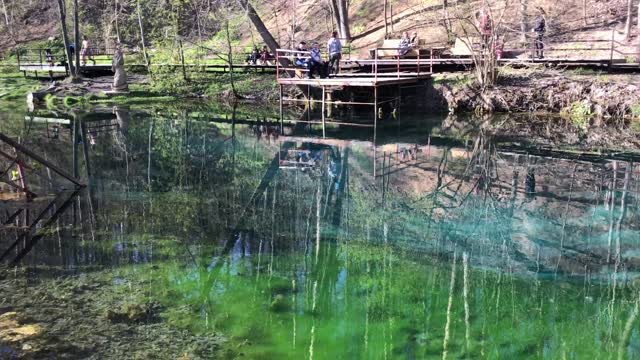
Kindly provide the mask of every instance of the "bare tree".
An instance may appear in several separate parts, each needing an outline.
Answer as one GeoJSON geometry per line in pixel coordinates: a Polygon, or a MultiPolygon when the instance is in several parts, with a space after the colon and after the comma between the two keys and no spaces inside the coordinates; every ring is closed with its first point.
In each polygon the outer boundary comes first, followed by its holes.
{"type": "Polygon", "coordinates": [[[445,28],[447,35],[447,39],[450,40],[452,31],[452,23],[449,15],[449,11],[448,0],[443,0],[443,24],[445,28]]]}
{"type": "MultiPolygon", "coordinates": [[[[336,24],[336,25],[342,39],[343,38],[349,40],[351,39],[348,10],[348,0],[329,0],[336,24]]],[[[386,18],[386,12],[385,14],[385,20],[386,18]]]]}
{"type": "Polygon", "coordinates": [[[500,7],[499,13],[494,13],[491,6],[483,5],[482,7],[489,19],[491,34],[487,39],[483,39],[481,49],[477,49],[472,39],[477,38],[477,35],[482,33],[480,26],[475,16],[468,16],[469,13],[473,14],[477,13],[471,4],[457,5],[456,10],[457,14],[454,17],[458,20],[461,31],[464,37],[466,46],[469,48],[474,65],[473,70],[477,81],[482,91],[495,85],[497,78],[497,72],[496,43],[500,36],[496,31],[501,28],[506,11],[509,7],[510,0],[504,0],[500,7]]]}
{"type": "Polygon", "coordinates": [[[524,44],[528,43],[527,42],[528,24],[528,17],[527,13],[528,7],[528,0],[520,0],[520,14],[521,12],[520,20],[521,42],[524,44]]]}
{"type": "Polygon", "coordinates": [[[146,50],[145,39],[143,23],[142,16],[141,8],[140,4],[140,0],[137,0],[137,16],[139,25],[141,40],[141,45],[145,62],[146,68],[147,66],[147,71],[149,71],[149,67],[150,65],[148,55],[146,50]]]}

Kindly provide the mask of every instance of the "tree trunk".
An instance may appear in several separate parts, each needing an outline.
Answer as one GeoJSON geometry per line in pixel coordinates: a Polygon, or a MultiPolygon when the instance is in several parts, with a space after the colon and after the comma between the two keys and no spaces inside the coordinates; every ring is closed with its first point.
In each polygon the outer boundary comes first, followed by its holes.
{"type": "Polygon", "coordinates": [[[337,0],[329,0],[329,1],[331,8],[332,15],[334,19],[334,24],[335,28],[333,29],[339,29],[340,19],[340,13],[338,7],[337,0]]]}
{"type": "Polygon", "coordinates": [[[75,52],[74,50],[75,56],[75,62],[77,70],[75,76],[79,75],[80,63],[80,53],[81,45],[79,27],[79,17],[78,0],[74,0],[74,32],[75,52]]]}
{"type": "Polygon", "coordinates": [[[583,25],[586,27],[588,25],[587,10],[587,0],[583,0],[583,25]]]}
{"type": "Polygon", "coordinates": [[[640,43],[640,2],[638,5],[638,9],[637,26],[637,30],[638,40],[637,38],[639,45],[640,43]]]}
{"type": "Polygon", "coordinates": [[[447,35],[447,41],[451,41],[451,35],[452,27],[451,22],[449,18],[448,5],[448,0],[443,0],[443,24],[445,28],[447,35]]]}
{"type": "Polygon", "coordinates": [[[630,35],[633,16],[632,11],[633,13],[633,0],[628,0],[627,3],[627,17],[625,29],[625,39],[627,42],[630,38],[631,34],[630,35]]]}
{"type": "Polygon", "coordinates": [[[229,71],[230,81],[232,89],[233,94],[235,99],[238,99],[239,97],[235,84],[233,65],[233,50],[230,36],[229,23],[228,17],[225,21],[225,32],[227,43],[228,50],[227,55],[227,61],[229,65],[229,71]]]}
{"type": "Polygon", "coordinates": [[[276,54],[279,45],[273,36],[266,27],[254,8],[250,3],[249,0],[238,0],[241,7],[246,11],[247,15],[254,26],[272,53],[276,54]]]}
{"type": "Polygon", "coordinates": [[[521,37],[521,41],[524,45],[528,43],[527,39],[528,27],[528,17],[527,13],[528,5],[528,0],[521,0],[521,20],[520,25],[521,37]]]}
{"type": "Polygon", "coordinates": [[[384,39],[387,39],[388,37],[388,26],[387,15],[388,11],[387,10],[388,4],[388,0],[384,0],[384,26],[385,34],[384,39]]]}
{"type": "Polygon", "coordinates": [[[145,39],[144,34],[144,30],[141,11],[140,2],[140,0],[137,0],[137,14],[140,32],[141,38],[141,44],[144,58],[146,67],[147,67],[147,71],[149,71],[149,60],[148,55],[146,51],[145,39]]]}
{"type": "Polygon", "coordinates": [[[1,0],[2,2],[3,13],[4,15],[6,26],[8,30],[10,35],[13,37],[12,25],[11,24],[10,18],[8,13],[6,4],[6,0],[1,0]]]}
{"type": "Polygon", "coordinates": [[[347,0],[338,0],[338,8],[340,17],[339,30],[340,28],[341,37],[346,40],[349,41],[351,37],[349,23],[348,7],[347,0]]]}
{"type": "Polygon", "coordinates": [[[118,0],[114,0],[114,18],[117,43],[121,43],[120,31],[119,26],[119,19],[118,21],[119,15],[118,4],[118,0]]]}
{"type": "Polygon", "coordinates": [[[76,74],[72,55],[69,46],[69,39],[66,24],[66,10],[64,0],[57,0],[59,10],[60,22],[61,29],[65,51],[68,63],[69,71],[71,76],[75,78],[76,74]]]}

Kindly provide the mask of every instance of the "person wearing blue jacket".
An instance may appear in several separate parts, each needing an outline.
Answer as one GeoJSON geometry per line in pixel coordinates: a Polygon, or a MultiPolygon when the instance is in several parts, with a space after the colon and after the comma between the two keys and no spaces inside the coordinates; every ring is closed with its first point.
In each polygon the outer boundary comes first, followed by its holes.
{"type": "Polygon", "coordinates": [[[339,66],[341,58],[342,46],[341,42],[338,37],[338,34],[335,30],[332,34],[332,36],[327,43],[327,47],[329,56],[329,68],[332,73],[336,75],[339,73],[339,66]]]}
{"type": "Polygon", "coordinates": [[[314,78],[313,75],[314,73],[318,73],[318,75],[321,75],[321,71],[324,64],[322,60],[322,56],[321,51],[317,42],[314,42],[310,51],[310,55],[308,61],[308,67],[309,69],[308,78],[314,78]]]}

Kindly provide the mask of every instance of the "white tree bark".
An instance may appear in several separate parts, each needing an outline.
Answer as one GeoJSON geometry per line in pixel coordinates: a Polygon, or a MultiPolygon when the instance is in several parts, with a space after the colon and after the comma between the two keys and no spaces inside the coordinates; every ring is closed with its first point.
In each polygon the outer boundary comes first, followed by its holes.
{"type": "Polygon", "coordinates": [[[528,5],[528,0],[521,0],[521,20],[520,24],[521,36],[521,42],[526,44],[527,43],[528,23],[528,17],[527,13],[528,5]]]}
{"type": "Polygon", "coordinates": [[[140,4],[140,0],[137,0],[137,14],[140,32],[141,38],[141,44],[144,58],[146,67],[148,71],[149,69],[149,61],[146,49],[144,31],[143,23],[140,4]]]}

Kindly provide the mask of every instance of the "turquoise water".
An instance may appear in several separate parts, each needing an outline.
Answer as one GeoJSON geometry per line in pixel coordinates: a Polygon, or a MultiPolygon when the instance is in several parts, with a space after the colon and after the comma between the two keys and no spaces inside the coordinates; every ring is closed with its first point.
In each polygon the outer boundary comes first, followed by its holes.
{"type": "MultiPolygon", "coordinates": [[[[547,359],[640,358],[638,280],[639,252],[638,170],[631,155],[608,158],[578,158],[571,152],[544,153],[543,149],[514,147],[472,127],[453,133],[443,127],[441,118],[409,122],[405,130],[387,123],[373,145],[372,131],[330,129],[327,139],[319,139],[320,128],[277,124],[253,108],[224,109],[174,104],[147,108],[100,109],[68,115],[46,111],[27,119],[16,115],[2,129],[68,171],[75,172],[91,186],[74,196],[68,192],[69,184],[54,175],[51,181],[32,175],[30,189],[41,195],[32,207],[32,217],[59,193],[54,209],[61,209],[69,196],[70,204],[19,263],[26,268],[50,267],[79,273],[103,270],[125,298],[127,280],[145,281],[144,296],[162,305],[162,322],[194,334],[221,333],[227,336],[244,359],[312,359],[541,358],[547,359]],[[82,120],[74,154],[73,119],[82,120]],[[68,124],[43,118],[71,119],[68,124]]],[[[2,214],[9,214],[24,205],[19,201],[3,201],[2,214]]],[[[3,252],[10,242],[6,236],[0,242],[3,252]]]]}

